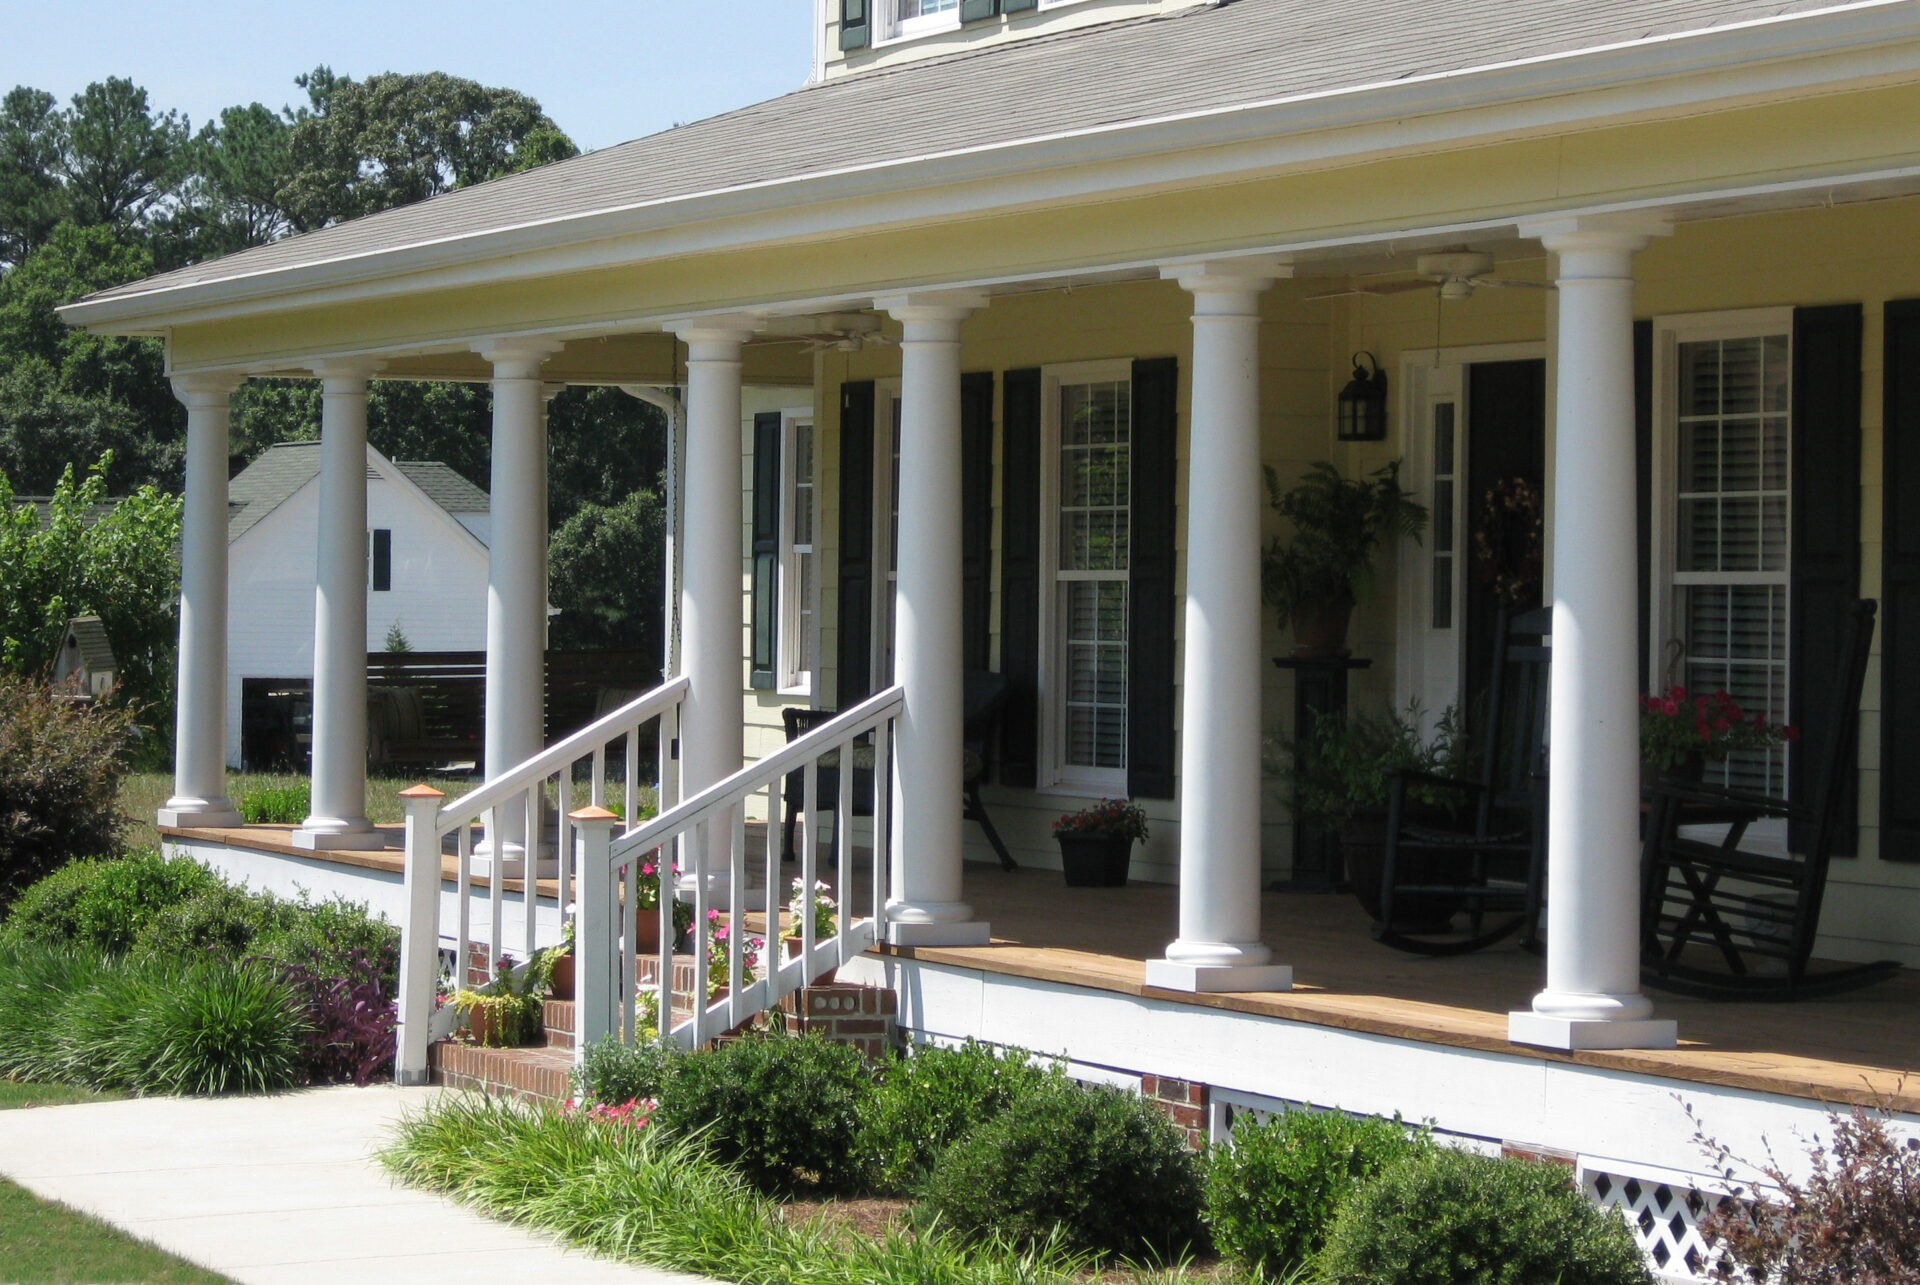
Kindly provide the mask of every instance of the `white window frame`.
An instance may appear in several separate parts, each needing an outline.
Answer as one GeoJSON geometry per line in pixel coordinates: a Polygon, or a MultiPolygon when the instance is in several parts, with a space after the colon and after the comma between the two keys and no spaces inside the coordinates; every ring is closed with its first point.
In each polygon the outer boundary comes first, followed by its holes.
{"type": "Polygon", "coordinates": [[[879,691],[893,682],[892,656],[898,576],[893,514],[897,478],[895,446],[899,429],[901,382],[898,378],[875,381],[872,560],[871,690],[879,691]]]}
{"type": "MultiPolygon", "coordinates": [[[[1648,665],[1649,687],[1658,690],[1685,677],[1668,678],[1669,644],[1683,623],[1675,618],[1674,589],[1686,582],[1677,571],[1679,481],[1678,346],[1684,342],[1751,338],[1782,334],[1789,336],[1789,363],[1792,359],[1793,308],[1775,307],[1654,317],[1652,349],[1653,423],[1651,494],[1655,520],[1650,522],[1650,559],[1648,665]]],[[[1788,617],[1791,621],[1791,502],[1789,498],[1787,558],[1781,572],[1716,572],[1698,583],[1778,584],[1788,589],[1788,617]]],[[[1786,482],[1790,498],[1793,485],[1791,435],[1798,431],[1789,411],[1789,444],[1786,482]]],[[[1790,626],[1785,667],[1788,704],[1792,696],[1793,670],[1790,626]]],[[[1789,383],[1788,404],[1791,409],[1793,392],[1789,383]]],[[[1784,720],[1784,709],[1774,715],[1784,720]]]]}
{"type": "Polygon", "coordinates": [[[820,539],[820,449],[811,408],[781,411],[780,503],[777,668],[777,689],[783,695],[812,696],[815,670],[800,667],[801,657],[819,655],[820,539]],[[808,480],[810,540],[803,544],[795,539],[800,506],[797,501],[796,453],[799,435],[796,430],[803,427],[812,435],[812,477],[808,480]],[[813,559],[813,576],[804,578],[801,571],[803,557],[813,559]],[[799,591],[804,582],[807,592],[799,591]]]}
{"type": "MultiPolygon", "coordinates": [[[[902,18],[900,0],[876,0],[876,45],[902,42],[962,29],[958,2],[949,9],[913,18],[902,18]]],[[[1040,0],[1036,12],[1043,12],[1089,2],[1089,0],[1040,0]]],[[[986,20],[980,20],[973,25],[986,26],[986,20]]],[[[995,15],[1001,18],[1022,16],[1018,15],[995,15]]]]}
{"type": "MultiPolygon", "coordinates": [[[[1040,790],[1081,795],[1121,796],[1127,792],[1127,766],[1100,769],[1064,763],[1066,669],[1060,620],[1059,569],[1060,456],[1061,440],[1060,405],[1062,387],[1079,384],[1132,381],[1132,360],[1121,358],[1047,366],[1042,369],[1042,412],[1040,462],[1041,562],[1038,690],[1042,693],[1040,790]]],[[[1129,496],[1129,520],[1131,524],[1133,496],[1129,496]]],[[[1133,661],[1129,648],[1129,673],[1133,661]]]]}

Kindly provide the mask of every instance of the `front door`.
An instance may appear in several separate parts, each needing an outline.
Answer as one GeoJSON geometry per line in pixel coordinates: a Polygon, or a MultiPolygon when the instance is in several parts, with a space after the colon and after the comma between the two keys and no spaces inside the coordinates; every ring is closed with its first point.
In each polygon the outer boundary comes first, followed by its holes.
{"type": "MultiPolygon", "coordinates": [[[[1480,561],[1481,537],[1496,494],[1511,494],[1514,482],[1523,482],[1534,496],[1544,496],[1545,462],[1545,361],[1541,359],[1473,363],[1467,370],[1467,489],[1462,497],[1467,568],[1463,596],[1466,631],[1463,691],[1468,727],[1477,744],[1483,744],[1480,722],[1492,673],[1494,644],[1500,597],[1480,561]]],[[[1541,605],[1538,585],[1510,605],[1517,611],[1541,605]]]]}

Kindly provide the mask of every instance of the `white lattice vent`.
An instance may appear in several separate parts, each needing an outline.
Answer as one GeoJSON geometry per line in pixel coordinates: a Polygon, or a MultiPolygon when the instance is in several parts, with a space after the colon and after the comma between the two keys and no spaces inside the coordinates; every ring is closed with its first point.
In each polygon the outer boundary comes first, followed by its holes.
{"type": "Polygon", "coordinates": [[[1601,1208],[1620,1211],[1658,1278],[1671,1282],[1707,1282],[1714,1279],[1710,1273],[1717,1256],[1715,1250],[1702,1237],[1697,1226],[1715,1208],[1731,1198],[1706,1194],[1689,1185],[1588,1168],[1583,1174],[1586,1196],[1601,1208]]]}

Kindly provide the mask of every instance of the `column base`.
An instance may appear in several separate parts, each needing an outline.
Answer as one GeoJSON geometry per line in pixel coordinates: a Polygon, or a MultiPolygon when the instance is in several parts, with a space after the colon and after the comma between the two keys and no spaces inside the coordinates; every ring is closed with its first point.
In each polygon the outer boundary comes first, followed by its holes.
{"type": "Polygon", "coordinates": [[[1677,1046],[1677,1023],[1670,1019],[1630,1019],[1618,1020],[1580,1019],[1543,1015],[1530,1010],[1509,1012],[1509,1043],[1564,1050],[1668,1049],[1677,1046]]]}
{"type": "Polygon", "coordinates": [[[886,926],[886,939],[889,945],[910,947],[921,946],[946,946],[961,947],[984,946],[991,944],[990,926],[987,921],[966,920],[962,921],[931,923],[890,921],[886,926]]]}
{"type": "Polygon", "coordinates": [[[157,811],[156,820],[159,826],[177,828],[237,828],[245,824],[242,814],[227,800],[223,798],[195,803],[189,807],[174,799],[157,811]]]}
{"type": "Polygon", "coordinates": [[[1146,960],[1144,981],[1147,986],[1190,993],[1262,992],[1290,990],[1292,985],[1291,967],[1286,965],[1262,964],[1231,965],[1194,963],[1169,959],[1146,960]]]}
{"type": "Polygon", "coordinates": [[[371,823],[362,821],[364,829],[356,827],[320,830],[301,828],[291,832],[290,841],[295,848],[318,851],[363,851],[384,849],[387,845],[386,836],[372,827],[371,823]]]}

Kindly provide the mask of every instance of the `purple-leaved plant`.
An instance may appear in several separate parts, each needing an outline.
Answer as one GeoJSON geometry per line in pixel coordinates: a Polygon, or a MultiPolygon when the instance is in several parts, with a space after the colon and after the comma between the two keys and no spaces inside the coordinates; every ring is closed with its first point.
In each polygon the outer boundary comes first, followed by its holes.
{"type": "Polygon", "coordinates": [[[351,1083],[362,1086],[391,1077],[395,1049],[396,1003],[382,987],[384,961],[358,947],[348,954],[345,976],[323,976],[301,962],[285,965],[284,975],[307,1009],[311,1028],[308,1043],[310,1077],[314,1083],[351,1083]]]}

